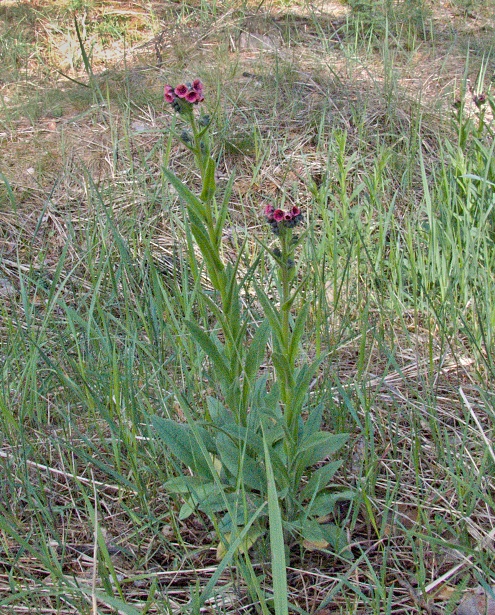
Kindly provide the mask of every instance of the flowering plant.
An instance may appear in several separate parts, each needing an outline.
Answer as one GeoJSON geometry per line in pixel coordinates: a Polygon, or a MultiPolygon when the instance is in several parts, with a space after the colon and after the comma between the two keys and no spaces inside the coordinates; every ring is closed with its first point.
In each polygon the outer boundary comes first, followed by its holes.
{"type": "Polygon", "coordinates": [[[277,540],[273,528],[280,527],[279,539],[299,538],[321,546],[342,547],[342,531],[328,521],[336,502],[351,495],[330,484],[342,461],[329,459],[346,443],[347,435],[321,431],[323,407],[310,407],[309,388],[321,362],[297,365],[310,304],[306,302],[295,309],[304,285],[296,276],[295,253],[306,234],[294,235],[294,229],[305,221],[301,209],[296,205],[286,211],[273,205],[266,205],[264,215],[279,244],[274,248],[261,245],[273,259],[278,280],[279,302],[274,304],[256,275],[258,259],[242,277],[238,271],[242,253],[235,264],[225,263],[222,257],[221,242],[233,181],[233,176],[219,201],[215,181],[215,163],[210,154],[208,135],[211,122],[195,116],[194,107],[203,100],[203,87],[199,79],[190,83],[165,87],[165,98],[188,124],[187,138],[180,138],[193,153],[202,178],[202,193],[195,195],[170,169],[163,172],[186,206],[188,226],[201,252],[215,296],[203,291],[202,297],[223,335],[207,331],[193,320],[187,322],[190,333],[209,359],[213,381],[219,384],[219,394],[207,398],[203,414],[199,418],[193,415],[184,394],[175,387],[177,397],[188,422],[181,424],[169,419],[154,416],[153,424],[158,434],[174,455],[190,468],[192,475],[180,475],[165,483],[169,491],[181,494],[184,500],[180,515],[183,519],[199,508],[213,519],[220,538],[219,553],[236,548],[247,550],[270,527],[270,542],[277,540]],[[241,300],[241,291],[249,284],[253,285],[264,315],[260,324],[255,323],[241,300]],[[260,366],[271,358],[276,377],[272,384],[260,366]],[[269,351],[270,336],[273,350],[269,351]]]}
{"type": "Polygon", "coordinates": [[[186,108],[181,101],[191,104],[197,104],[204,101],[203,90],[203,84],[198,78],[191,83],[181,84],[175,87],[168,84],[164,86],[164,97],[166,102],[171,103],[175,110],[180,113],[182,111],[186,108]]]}

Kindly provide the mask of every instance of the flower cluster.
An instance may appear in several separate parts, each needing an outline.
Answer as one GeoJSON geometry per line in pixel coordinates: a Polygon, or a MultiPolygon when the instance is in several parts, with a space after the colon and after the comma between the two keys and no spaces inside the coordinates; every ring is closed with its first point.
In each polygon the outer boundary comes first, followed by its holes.
{"type": "Polygon", "coordinates": [[[303,216],[299,207],[294,206],[288,211],[276,208],[270,204],[265,207],[264,212],[267,220],[275,234],[279,234],[281,229],[286,228],[292,228],[299,224],[302,220],[303,216]]]}
{"type": "Polygon", "coordinates": [[[183,103],[187,103],[187,106],[201,102],[204,100],[203,91],[203,84],[200,79],[196,79],[191,83],[184,83],[174,87],[167,84],[164,88],[164,97],[166,102],[171,103],[175,111],[180,112],[185,108],[183,103]]]}

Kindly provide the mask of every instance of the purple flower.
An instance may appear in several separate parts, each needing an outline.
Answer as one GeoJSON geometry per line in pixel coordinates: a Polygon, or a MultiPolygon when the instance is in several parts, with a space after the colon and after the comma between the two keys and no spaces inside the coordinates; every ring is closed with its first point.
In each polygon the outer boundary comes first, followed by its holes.
{"type": "Polygon", "coordinates": [[[203,84],[200,79],[195,79],[192,84],[192,89],[198,93],[201,97],[203,90],[203,84]]]}
{"type": "Polygon", "coordinates": [[[279,208],[277,210],[273,205],[269,204],[264,207],[264,213],[269,224],[273,232],[278,236],[283,229],[292,229],[304,220],[301,210],[298,206],[293,206],[288,212],[279,208]]]}
{"type": "Polygon", "coordinates": [[[164,97],[166,102],[171,103],[175,111],[181,113],[186,111],[190,112],[190,109],[186,103],[190,105],[199,103],[204,101],[203,90],[203,84],[200,79],[195,79],[192,84],[190,83],[182,83],[174,87],[168,84],[164,85],[164,97]]]}
{"type": "Polygon", "coordinates": [[[272,204],[268,204],[265,206],[264,213],[264,214],[269,222],[272,220],[273,220],[273,216],[275,209],[273,205],[272,204]]]}
{"type": "Polygon", "coordinates": [[[181,84],[177,86],[176,87],[174,91],[177,97],[181,98],[185,98],[188,92],[189,92],[189,88],[185,84],[181,84]]]}
{"type": "Polygon", "coordinates": [[[185,97],[184,97],[186,101],[193,104],[199,102],[200,98],[201,98],[197,91],[196,91],[192,89],[186,93],[185,97]]]}
{"type": "Polygon", "coordinates": [[[167,84],[164,88],[164,97],[166,102],[171,103],[175,100],[175,96],[174,89],[172,86],[167,84]]]}

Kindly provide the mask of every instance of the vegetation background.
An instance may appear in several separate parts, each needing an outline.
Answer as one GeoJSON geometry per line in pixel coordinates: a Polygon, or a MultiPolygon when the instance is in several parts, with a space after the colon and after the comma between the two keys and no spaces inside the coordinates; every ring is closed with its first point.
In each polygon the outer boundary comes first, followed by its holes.
{"type": "MultiPolygon", "coordinates": [[[[310,314],[302,345],[309,358],[326,357],[312,390],[326,408],[326,428],[352,434],[338,482],[357,491],[355,501],[336,510],[351,545],[349,552],[292,548],[289,563],[289,598],[296,613],[453,613],[474,588],[494,585],[494,497],[495,172],[493,112],[495,5],[489,0],[265,1],[191,1],[1,0],[0,9],[0,602],[1,613],[159,613],[200,612],[194,598],[207,588],[200,611],[221,613],[268,612],[273,581],[265,552],[252,553],[254,581],[235,566],[220,571],[213,528],[205,515],[178,521],[179,500],[166,494],[162,485],[179,470],[149,427],[151,414],[183,419],[168,380],[172,377],[199,415],[212,382],[207,379],[207,361],[184,325],[186,317],[198,309],[194,265],[180,202],[162,172],[167,165],[191,184],[197,183],[188,152],[171,138],[173,115],[163,102],[163,84],[201,77],[213,119],[219,182],[236,173],[224,251],[233,258],[245,240],[249,256],[258,253],[256,240],[270,237],[261,212],[267,203],[299,204],[312,224],[312,239],[301,258],[312,270],[310,314]],[[265,587],[266,604],[252,601],[254,585],[265,587]]],[[[207,329],[210,315],[204,310],[198,314],[207,329]]],[[[269,280],[269,263],[260,271],[269,280]]]]}

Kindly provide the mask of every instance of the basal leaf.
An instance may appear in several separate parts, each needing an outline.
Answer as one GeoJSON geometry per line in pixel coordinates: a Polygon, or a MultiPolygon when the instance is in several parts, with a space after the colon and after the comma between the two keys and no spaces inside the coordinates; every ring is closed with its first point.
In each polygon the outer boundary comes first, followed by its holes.
{"type": "Polygon", "coordinates": [[[298,465],[301,471],[332,455],[345,445],[349,436],[348,434],[334,434],[327,432],[318,432],[307,438],[302,441],[299,446],[297,455],[298,465]]]}
{"type": "Polygon", "coordinates": [[[342,465],[343,461],[341,460],[337,460],[328,463],[314,471],[301,493],[301,500],[310,500],[321,491],[325,489],[335,474],[342,465]]]}
{"type": "Polygon", "coordinates": [[[319,404],[316,408],[310,410],[307,420],[304,424],[303,433],[303,439],[307,439],[311,435],[320,431],[322,422],[324,408],[323,404],[319,404]]]}
{"type": "MultiPolygon", "coordinates": [[[[201,477],[211,478],[212,476],[207,462],[198,446],[196,439],[188,425],[181,424],[169,419],[156,416],[152,416],[152,422],[153,426],[158,435],[170,450],[172,454],[201,477]]],[[[196,427],[198,436],[201,438],[205,446],[208,450],[212,449],[213,443],[210,435],[203,429],[196,427]]]]}
{"type": "Polygon", "coordinates": [[[240,446],[236,446],[230,437],[225,434],[220,434],[217,438],[217,446],[221,461],[231,474],[236,478],[242,477],[242,482],[251,489],[256,490],[261,488],[264,482],[264,475],[259,466],[252,457],[249,456],[242,441],[239,442],[240,446]]]}
{"type": "Polygon", "coordinates": [[[306,515],[316,518],[325,518],[333,513],[335,505],[338,501],[352,500],[354,497],[354,492],[350,490],[341,490],[343,491],[324,492],[320,493],[313,502],[310,509],[306,511],[306,515]]]}
{"type": "Polygon", "coordinates": [[[285,545],[283,533],[282,517],[279,504],[277,490],[268,446],[265,440],[264,448],[268,502],[270,542],[275,615],[288,615],[287,584],[287,572],[285,556],[285,545]]]}

